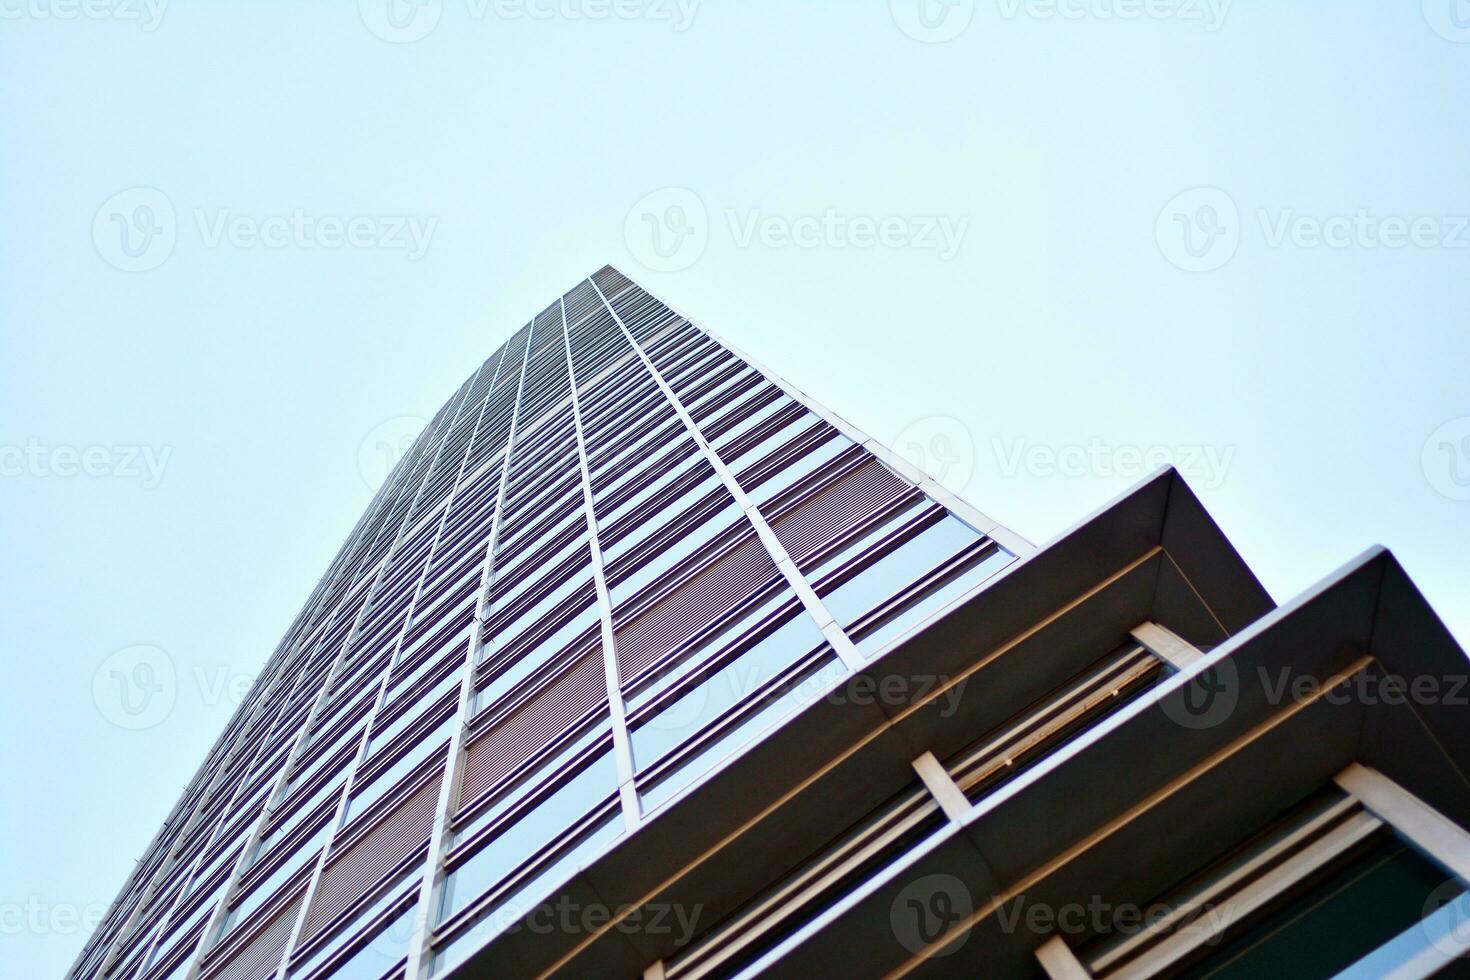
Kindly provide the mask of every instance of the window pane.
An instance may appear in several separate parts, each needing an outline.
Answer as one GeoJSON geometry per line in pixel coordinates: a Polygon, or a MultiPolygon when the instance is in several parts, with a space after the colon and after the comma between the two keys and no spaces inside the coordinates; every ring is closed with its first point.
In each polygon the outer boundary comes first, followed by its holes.
{"type": "Polygon", "coordinates": [[[993,575],[1013,559],[1008,552],[997,550],[956,577],[905,606],[902,611],[854,641],[860,652],[870,656],[887,643],[981,582],[993,575]]]}
{"type": "Polygon", "coordinates": [[[791,618],[751,648],[661,709],[631,733],[636,769],[643,771],[712,720],[743,700],[785,668],[824,643],[825,638],[805,610],[798,610],[791,618]]]}
{"type": "Polygon", "coordinates": [[[851,441],[839,435],[834,435],[786,465],[782,469],[759,485],[759,491],[756,495],[758,502],[766,501],[792,486],[853,445],[851,441]]]}
{"type": "Polygon", "coordinates": [[[660,664],[655,667],[656,676],[651,679],[640,679],[636,692],[627,697],[626,704],[629,711],[635,710],[648,702],[661,692],[668,689],[711,656],[719,652],[746,632],[776,613],[781,606],[795,599],[794,592],[789,587],[777,590],[775,594],[688,650],[677,661],[660,664]]]}
{"type": "Polygon", "coordinates": [[[609,598],[614,609],[618,608],[622,602],[653,582],[668,570],[694,553],[701,547],[735,522],[743,513],[736,504],[732,503],[708,518],[698,526],[681,534],[662,551],[645,562],[643,566],[610,588],[609,598]]]}
{"type": "Polygon", "coordinates": [[[227,932],[270,898],[289,879],[315,858],[330,832],[330,821],[325,821],[320,829],[297,848],[295,852],[274,871],[256,885],[226,916],[220,934],[227,932]]]}
{"type": "Polygon", "coordinates": [[[518,921],[554,886],[564,880],[580,865],[622,835],[624,827],[622,815],[617,813],[603,821],[544,866],[473,926],[455,939],[453,943],[435,958],[431,972],[440,974],[446,966],[452,966],[479,947],[491,936],[518,921]]]}
{"type": "MultiPolygon", "coordinates": [[[[504,790],[496,801],[475,815],[472,820],[453,834],[456,840],[465,840],[534,793],[572,760],[600,738],[610,738],[609,730],[605,723],[600,726],[595,725],[576,737],[531,771],[516,777],[513,784],[504,790]]],[[[609,746],[585,764],[584,770],[570,780],[563,788],[569,801],[585,797],[587,813],[616,783],[616,770],[609,746]],[[575,782],[581,788],[572,788],[575,782]]]]}
{"type": "Polygon", "coordinates": [[[446,747],[445,742],[457,718],[455,712],[450,712],[436,728],[428,733],[405,754],[374,778],[366,788],[358,792],[349,803],[344,819],[344,824],[355,818],[388,792],[401,779],[421,763],[436,753],[443,755],[446,747]]]}
{"type": "MultiPolygon", "coordinates": [[[[411,905],[379,930],[375,936],[345,960],[340,966],[323,976],[323,980],[329,977],[333,980],[376,980],[406,956],[408,943],[412,935],[417,905],[411,905]]],[[[313,968],[320,958],[314,957],[312,962],[293,972],[292,977],[306,977],[308,969],[313,968]]]]}
{"type": "Polygon", "coordinates": [[[822,665],[820,669],[732,727],[688,759],[678,768],[639,795],[646,810],[652,810],[689,785],[742,745],[825,690],[827,686],[848,675],[846,666],[835,658],[822,665]]]}
{"type": "Polygon", "coordinates": [[[501,882],[515,868],[534,856],[616,790],[616,775],[610,752],[597,758],[583,770],[500,831],[491,841],[446,879],[441,919],[454,914],[501,882]]]}
{"type": "Polygon", "coordinates": [[[846,582],[822,595],[823,603],[839,623],[850,623],[901,589],[911,585],[937,566],[980,538],[978,534],[953,517],[948,516],[906,541],[846,582]]]}
{"type": "MultiPolygon", "coordinates": [[[[494,703],[542,667],[569,644],[598,622],[600,611],[595,603],[569,617],[564,624],[534,646],[524,652],[506,667],[487,685],[476,694],[472,715],[494,703]]],[[[494,650],[488,644],[485,649],[487,657],[494,650]]]]}

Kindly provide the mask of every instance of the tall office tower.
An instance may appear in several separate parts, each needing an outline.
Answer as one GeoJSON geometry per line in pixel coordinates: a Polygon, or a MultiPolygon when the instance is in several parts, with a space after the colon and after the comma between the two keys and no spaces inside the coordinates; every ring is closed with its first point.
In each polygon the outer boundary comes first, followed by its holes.
{"type": "Polygon", "coordinates": [[[82,980],[223,980],[507,976],[694,978],[742,976],[1224,976],[1429,975],[1465,965],[1470,796],[1464,656],[1387,552],[1375,549],[1279,610],[1172,469],[1157,474],[1039,549],[991,521],[607,267],[538,314],[451,396],[397,467],[327,572],[71,971],[82,980]]]}

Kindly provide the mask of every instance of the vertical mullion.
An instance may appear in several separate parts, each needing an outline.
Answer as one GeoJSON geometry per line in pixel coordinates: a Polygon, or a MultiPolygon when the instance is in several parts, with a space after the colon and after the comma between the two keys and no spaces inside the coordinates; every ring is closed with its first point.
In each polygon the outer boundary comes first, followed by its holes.
{"type": "Polygon", "coordinates": [[[463,746],[469,703],[473,696],[476,653],[480,647],[489,589],[493,581],[495,549],[501,523],[534,330],[534,319],[528,327],[501,468],[491,526],[485,540],[485,555],[474,620],[462,670],[456,720],[452,727],[428,848],[420,881],[413,922],[414,927],[408,943],[405,978],[417,978],[423,974],[431,930],[430,908],[444,855],[450,804],[459,791],[463,768],[463,746]]]}
{"type": "MultiPolygon", "coordinates": [[[[284,784],[288,774],[304,747],[307,734],[321,709],[346,653],[363,621],[375,590],[380,583],[389,563],[385,559],[372,573],[374,580],[354,618],[354,624],[348,631],[341,644],[288,754],[235,863],[224,890],[198,939],[182,980],[197,980],[204,956],[210,948],[210,940],[220,926],[226,908],[236,892],[249,860],[251,850],[258,842],[273,800],[284,784]]],[[[391,556],[408,529],[408,518],[412,504],[405,511],[385,556],[391,556]]],[[[416,498],[433,474],[434,464],[430,463],[414,492],[416,498]]],[[[446,426],[435,450],[435,461],[448,435],[450,426],[446,426]]]]}
{"type": "Polygon", "coordinates": [[[621,807],[627,830],[635,829],[639,820],[639,807],[633,785],[634,770],[616,654],[615,637],[612,622],[612,609],[598,533],[577,385],[563,298],[559,302],[576,443],[580,470],[593,579],[599,607],[604,670],[621,807]]]}
{"type": "Polygon", "coordinates": [[[840,659],[850,671],[858,669],[864,659],[845,632],[812,589],[772,530],[758,507],[739,485],[731,471],[714,451],[689,413],[632,333],[623,322],[593,279],[587,278],[588,282],[680,419],[688,432],[753,526],[771,558],[840,659]]]}

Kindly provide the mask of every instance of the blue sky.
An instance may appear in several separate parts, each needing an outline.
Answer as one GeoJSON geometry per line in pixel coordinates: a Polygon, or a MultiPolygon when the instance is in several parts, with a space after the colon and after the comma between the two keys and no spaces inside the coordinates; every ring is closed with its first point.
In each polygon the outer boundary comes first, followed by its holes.
{"type": "Polygon", "coordinates": [[[1046,539],[1165,460],[1178,464],[1277,599],[1287,598],[1376,541],[1391,546],[1463,641],[1470,638],[1470,184],[1470,12],[1445,3],[1347,4],[1313,0],[987,0],[797,3],[642,0],[428,0],[417,6],[358,3],[0,0],[0,203],[0,366],[0,606],[5,754],[0,933],[14,975],[59,975],[86,937],[78,921],[108,902],[370,496],[391,449],[532,312],[610,261],[871,433],[930,464],[979,508],[1037,542],[1046,539]],[[141,715],[118,700],[117,676],[168,687],[141,715]]]}

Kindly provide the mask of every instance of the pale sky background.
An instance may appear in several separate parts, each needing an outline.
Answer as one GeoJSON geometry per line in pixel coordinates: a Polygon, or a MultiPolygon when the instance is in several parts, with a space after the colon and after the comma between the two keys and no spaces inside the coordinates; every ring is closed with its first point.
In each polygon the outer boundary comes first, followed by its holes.
{"type": "Polygon", "coordinates": [[[95,1],[96,21],[60,0],[0,0],[0,318],[4,331],[0,404],[0,635],[4,797],[0,809],[0,957],[9,976],[59,976],[86,938],[77,918],[108,903],[236,705],[230,689],[256,672],[369,499],[380,423],[430,414],[519,324],[604,262],[617,265],[875,436],[941,451],[965,497],[1018,532],[1042,542],[1136,481],[1146,450],[1173,457],[1279,602],[1377,541],[1390,545],[1463,642],[1469,632],[1470,480],[1470,228],[1470,23],[1444,2],[1154,0],[1154,16],[1114,18],[1116,0],[1062,0],[1063,18],[1036,0],[959,0],[919,20],[910,3],[707,0],[693,8],[623,0],[635,18],[588,18],[587,0],[426,0],[391,28],[382,3],[95,1]],[[173,704],[138,731],[108,698],[111,673],[138,645],[161,648],[172,666],[173,704]],[[885,242],[870,243],[862,223],[891,218],[885,242]],[[789,244],[830,211],[830,231],[789,244]],[[358,244],[329,245],[352,217],[358,244]]]}

